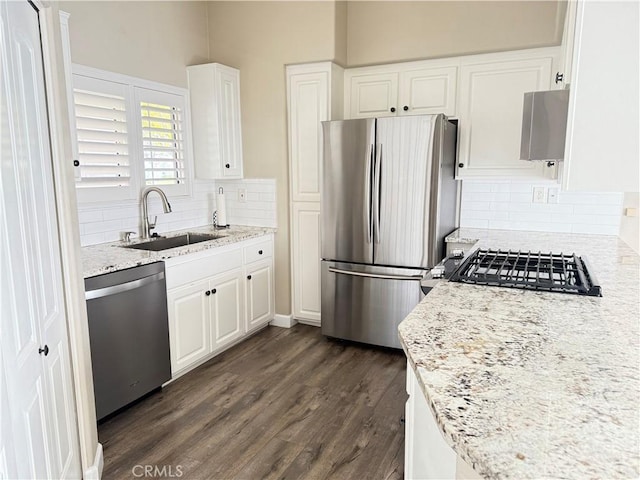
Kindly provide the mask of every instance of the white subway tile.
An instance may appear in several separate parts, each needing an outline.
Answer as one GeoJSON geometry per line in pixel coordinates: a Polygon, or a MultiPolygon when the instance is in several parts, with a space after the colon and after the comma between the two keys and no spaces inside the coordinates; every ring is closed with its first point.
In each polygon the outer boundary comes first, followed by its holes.
{"type": "Polygon", "coordinates": [[[487,220],[473,219],[464,219],[466,220],[461,219],[461,227],[476,228],[488,228],[489,221],[487,220]]]}
{"type": "Polygon", "coordinates": [[[113,220],[109,221],[104,221],[88,223],[84,224],[84,231],[86,235],[98,233],[105,233],[111,231],[119,231],[122,227],[122,220],[113,220]]]}
{"type": "Polygon", "coordinates": [[[622,216],[622,203],[619,204],[607,205],[608,204],[600,205],[578,205],[572,206],[575,213],[578,214],[608,215],[613,215],[622,216]]]}
{"type": "Polygon", "coordinates": [[[92,222],[98,222],[103,220],[103,212],[100,210],[82,210],[78,209],[78,218],[80,224],[92,222]]]}
{"type": "Polygon", "coordinates": [[[94,234],[80,235],[81,246],[85,246],[97,244],[106,242],[104,233],[96,233],[94,234]]]}
{"type": "Polygon", "coordinates": [[[472,201],[467,205],[467,209],[476,211],[480,210],[489,211],[490,209],[491,204],[490,202],[472,201]]]}
{"type": "Polygon", "coordinates": [[[531,197],[533,189],[533,185],[529,184],[517,183],[512,183],[510,184],[509,185],[509,192],[514,193],[524,193],[529,194],[529,199],[531,199],[531,197]]]}
{"type": "Polygon", "coordinates": [[[526,193],[511,193],[510,192],[508,201],[512,202],[513,203],[532,203],[532,194],[526,193]]]}

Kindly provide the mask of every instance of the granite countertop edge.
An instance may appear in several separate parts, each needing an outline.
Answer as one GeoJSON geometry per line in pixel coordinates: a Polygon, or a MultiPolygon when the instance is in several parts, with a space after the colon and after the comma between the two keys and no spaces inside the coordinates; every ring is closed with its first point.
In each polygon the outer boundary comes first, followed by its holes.
{"type": "Polygon", "coordinates": [[[210,225],[162,233],[162,237],[170,237],[182,235],[188,232],[199,233],[216,233],[222,236],[212,240],[155,252],[128,248],[128,246],[143,242],[143,240],[137,239],[130,242],[118,241],[86,246],[81,248],[83,268],[83,275],[85,279],[91,277],[161,261],[181,256],[218,248],[247,240],[278,232],[276,228],[235,225],[226,229],[216,230],[210,225]]]}
{"type": "Polygon", "coordinates": [[[640,256],[618,237],[608,236],[505,231],[464,228],[446,236],[446,243],[467,243],[472,247],[574,252],[587,256],[603,288],[603,298],[460,284],[447,282],[437,285],[398,327],[401,344],[444,439],[462,459],[484,478],[581,478],[638,477],[640,470],[640,432],[628,427],[638,420],[638,410],[633,401],[634,392],[640,392],[640,368],[631,362],[638,355],[640,282],[639,275],[640,256]],[[518,358],[507,353],[505,361],[485,365],[485,354],[514,341],[527,347],[518,358]],[[549,382],[541,385],[535,368],[548,369],[549,382]],[[622,372],[625,385],[616,382],[608,371],[622,372]],[[527,385],[540,389],[527,395],[521,391],[527,385]],[[612,436],[617,431],[627,434],[622,439],[612,436]],[[594,331],[604,336],[590,338],[594,331]],[[575,412],[576,420],[569,421],[575,412]]]}

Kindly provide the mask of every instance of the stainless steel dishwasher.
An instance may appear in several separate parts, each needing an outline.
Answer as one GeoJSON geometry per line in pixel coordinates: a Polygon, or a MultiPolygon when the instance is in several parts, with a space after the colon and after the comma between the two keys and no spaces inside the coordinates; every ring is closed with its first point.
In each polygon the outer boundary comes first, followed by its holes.
{"type": "Polygon", "coordinates": [[[158,262],[108,274],[87,278],[85,283],[97,417],[101,419],[158,387],[171,378],[168,321],[164,262],[158,262]]]}

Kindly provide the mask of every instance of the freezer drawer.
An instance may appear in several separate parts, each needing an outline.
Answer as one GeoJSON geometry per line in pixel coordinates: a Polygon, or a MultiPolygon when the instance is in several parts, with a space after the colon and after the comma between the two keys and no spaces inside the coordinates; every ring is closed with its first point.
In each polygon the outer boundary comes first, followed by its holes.
{"type": "Polygon", "coordinates": [[[322,333],[327,336],[394,348],[401,348],[398,337],[397,326],[419,302],[423,297],[420,286],[420,280],[426,272],[425,270],[374,266],[336,262],[323,261],[321,276],[321,316],[322,333]]]}

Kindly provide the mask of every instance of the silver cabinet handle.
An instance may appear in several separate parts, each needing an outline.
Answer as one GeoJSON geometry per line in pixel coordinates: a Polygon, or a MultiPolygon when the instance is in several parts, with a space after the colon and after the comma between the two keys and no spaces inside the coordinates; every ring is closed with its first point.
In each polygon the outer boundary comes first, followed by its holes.
{"type": "Polygon", "coordinates": [[[164,271],[156,274],[129,282],[108,287],[85,291],[85,299],[88,300],[100,298],[107,296],[116,294],[142,287],[156,281],[164,279],[164,271]]]}
{"type": "Polygon", "coordinates": [[[417,281],[422,280],[423,276],[421,275],[396,275],[374,274],[370,273],[353,271],[338,269],[329,266],[329,272],[354,276],[384,279],[402,280],[409,281],[417,281]]]}

